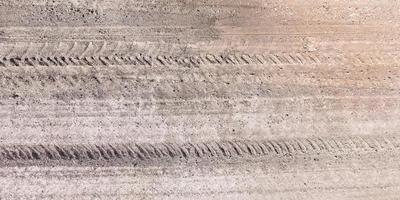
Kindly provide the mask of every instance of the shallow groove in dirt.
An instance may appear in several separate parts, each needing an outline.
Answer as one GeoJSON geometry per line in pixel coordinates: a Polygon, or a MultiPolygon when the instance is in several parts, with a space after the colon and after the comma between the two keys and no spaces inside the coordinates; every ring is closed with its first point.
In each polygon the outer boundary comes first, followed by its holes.
{"type": "Polygon", "coordinates": [[[29,163],[33,165],[56,161],[55,163],[64,164],[72,163],[79,161],[81,165],[95,165],[103,162],[120,163],[129,163],[133,165],[150,161],[160,164],[164,161],[173,161],[178,162],[194,160],[205,160],[215,158],[222,160],[230,159],[239,160],[249,158],[261,158],[267,156],[286,156],[303,155],[334,154],[346,152],[350,154],[357,154],[362,152],[393,151],[398,151],[400,148],[400,139],[396,136],[352,136],[346,137],[339,136],[335,137],[321,137],[282,139],[280,140],[259,140],[255,141],[247,140],[217,141],[213,141],[198,143],[176,143],[134,144],[130,143],[110,144],[83,144],[69,145],[65,144],[23,145],[4,145],[0,146],[0,164],[5,165],[12,163],[29,163]]]}
{"type": "Polygon", "coordinates": [[[122,65],[134,65],[155,66],[174,65],[183,66],[214,65],[260,65],[264,64],[269,65],[295,65],[316,64],[336,62],[340,61],[341,57],[333,58],[327,57],[313,53],[294,53],[258,54],[254,55],[246,54],[230,54],[232,55],[222,54],[218,55],[210,54],[195,56],[180,57],[160,55],[156,56],[147,56],[143,55],[131,56],[96,56],[84,57],[80,56],[72,57],[21,57],[3,57],[0,61],[0,66],[6,67],[15,66],[50,66],[83,65],[95,66],[122,65]]]}

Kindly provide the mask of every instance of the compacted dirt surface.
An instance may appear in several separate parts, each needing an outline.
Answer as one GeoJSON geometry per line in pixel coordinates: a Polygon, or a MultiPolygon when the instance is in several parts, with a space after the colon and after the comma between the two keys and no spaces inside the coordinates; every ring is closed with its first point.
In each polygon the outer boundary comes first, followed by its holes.
{"type": "Polygon", "coordinates": [[[0,0],[0,199],[253,199],[400,199],[400,11],[400,3],[393,0],[314,0],[67,0],[0,0]]]}

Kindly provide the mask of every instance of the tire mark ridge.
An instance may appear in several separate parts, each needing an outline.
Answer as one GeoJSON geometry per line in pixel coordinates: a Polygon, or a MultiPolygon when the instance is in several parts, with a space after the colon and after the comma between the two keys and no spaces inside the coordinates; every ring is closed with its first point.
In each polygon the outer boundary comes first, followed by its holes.
{"type": "Polygon", "coordinates": [[[356,136],[338,137],[318,137],[270,140],[232,140],[212,141],[196,143],[192,142],[184,143],[180,144],[176,143],[158,143],[152,144],[148,143],[136,144],[129,143],[125,144],[96,144],[92,145],[84,144],[74,144],[62,145],[58,144],[22,145],[4,145],[0,146],[0,162],[9,161],[45,161],[49,160],[64,161],[91,161],[124,160],[140,162],[141,161],[174,160],[186,160],[216,158],[254,158],[266,156],[285,156],[311,154],[335,154],[340,152],[355,153],[366,152],[364,151],[373,152],[391,150],[400,150],[400,146],[394,144],[390,139],[398,137],[393,136],[388,139],[389,136],[356,136]]]}

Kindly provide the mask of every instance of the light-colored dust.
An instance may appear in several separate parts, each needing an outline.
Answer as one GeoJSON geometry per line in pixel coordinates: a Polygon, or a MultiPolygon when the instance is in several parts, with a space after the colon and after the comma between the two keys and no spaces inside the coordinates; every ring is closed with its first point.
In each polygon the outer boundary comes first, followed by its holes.
{"type": "Polygon", "coordinates": [[[182,0],[101,0],[36,0],[0,1],[0,185],[0,199],[399,199],[400,112],[400,32],[400,4],[392,0],[316,1],[292,0],[182,0]]]}

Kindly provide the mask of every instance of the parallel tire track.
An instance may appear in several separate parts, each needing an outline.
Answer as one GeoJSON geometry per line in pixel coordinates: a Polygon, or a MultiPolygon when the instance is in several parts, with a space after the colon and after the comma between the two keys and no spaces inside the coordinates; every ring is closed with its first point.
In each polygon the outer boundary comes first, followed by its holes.
{"type": "Polygon", "coordinates": [[[371,54],[367,53],[343,54],[336,54],[332,55],[328,54],[313,52],[277,52],[275,53],[261,53],[257,54],[239,53],[235,54],[223,53],[218,53],[200,54],[185,56],[136,54],[128,55],[118,55],[114,54],[106,56],[99,56],[95,55],[87,56],[70,56],[66,55],[62,56],[34,56],[26,57],[22,55],[18,56],[6,56],[0,57],[0,67],[31,66],[85,66],[116,66],[121,65],[144,66],[181,66],[186,67],[206,65],[285,65],[307,65],[330,64],[338,64],[349,63],[357,65],[386,64],[400,63],[400,57],[395,53],[389,53],[371,54]]]}
{"type": "Polygon", "coordinates": [[[188,56],[155,55],[144,55],[142,54],[117,56],[119,55],[101,56],[49,56],[45,57],[41,56],[28,57],[18,56],[4,57],[0,58],[0,66],[6,67],[13,66],[55,66],[78,65],[98,66],[121,65],[134,65],[157,66],[175,65],[184,66],[211,65],[251,65],[258,65],[262,64],[275,65],[293,65],[316,64],[337,62],[342,59],[316,53],[308,52],[297,52],[293,53],[277,53],[255,54],[207,54],[188,56]]]}
{"type": "Polygon", "coordinates": [[[127,161],[131,163],[138,163],[146,161],[177,160],[175,161],[205,159],[205,160],[214,158],[223,159],[259,158],[265,156],[286,156],[310,154],[334,154],[346,152],[350,154],[357,154],[364,151],[371,152],[386,150],[400,150],[400,138],[396,136],[350,136],[348,137],[327,137],[323,138],[319,137],[290,139],[257,141],[243,140],[221,141],[214,141],[195,143],[184,143],[180,144],[176,143],[140,144],[134,144],[130,143],[122,144],[90,144],[60,145],[56,144],[36,145],[4,145],[0,146],[0,162],[31,162],[31,164],[39,163],[49,161],[72,161],[91,162],[113,160],[127,161]]]}

